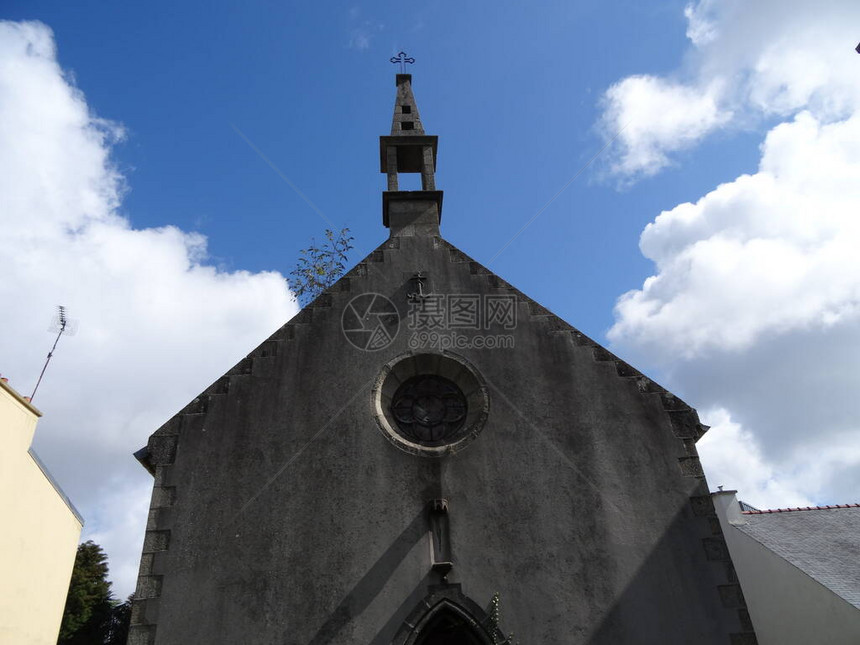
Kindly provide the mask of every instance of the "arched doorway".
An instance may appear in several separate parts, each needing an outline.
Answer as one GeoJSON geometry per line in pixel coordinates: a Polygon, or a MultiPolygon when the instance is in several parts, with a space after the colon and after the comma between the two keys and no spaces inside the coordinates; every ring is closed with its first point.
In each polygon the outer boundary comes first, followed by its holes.
{"type": "Polygon", "coordinates": [[[431,587],[428,594],[409,615],[392,642],[392,645],[492,645],[496,642],[505,642],[505,638],[484,610],[463,594],[459,584],[446,584],[431,587]]]}
{"type": "Polygon", "coordinates": [[[415,641],[415,645],[485,645],[486,639],[480,636],[470,622],[453,611],[443,609],[434,616],[420,633],[415,641]]]}

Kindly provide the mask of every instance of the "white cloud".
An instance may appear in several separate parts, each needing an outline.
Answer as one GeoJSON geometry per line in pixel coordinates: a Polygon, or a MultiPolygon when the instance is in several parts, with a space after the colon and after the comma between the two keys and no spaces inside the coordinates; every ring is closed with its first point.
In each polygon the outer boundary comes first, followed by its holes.
{"type": "Polygon", "coordinates": [[[688,149],[707,135],[724,127],[745,128],[766,116],[789,116],[800,109],[810,110],[815,117],[826,121],[847,117],[860,103],[860,85],[856,81],[856,25],[860,19],[860,4],[846,0],[818,3],[764,0],[757,2],[703,0],[688,6],[684,12],[688,20],[687,36],[693,46],[679,79],[636,74],[616,82],[605,92],[599,128],[607,141],[627,124],[611,152],[610,171],[627,180],[652,175],[671,164],[672,152],[688,149]]]}
{"type": "Polygon", "coordinates": [[[697,47],[702,47],[717,39],[718,33],[716,22],[711,14],[716,8],[712,2],[701,2],[697,5],[690,4],[685,7],[684,14],[688,22],[688,27],[686,33],[687,38],[697,47]]]}
{"type": "Polygon", "coordinates": [[[714,491],[717,486],[738,490],[740,499],[758,508],[783,508],[815,505],[819,503],[852,503],[856,498],[846,497],[840,501],[826,497],[832,490],[857,491],[859,486],[860,444],[855,436],[845,437],[828,445],[823,445],[814,438],[800,443],[789,454],[775,457],[765,452],[754,435],[733,420],[727,410],[718,408],[702,412],[702,418],[713,426],[697,445],[709,483],[714,491]],[[852,475],[850,481],[833,481],[847,472],[852,475]]]}
{"type": "Polygon", "coordinates": [[[148,435],[297,311],[280,273],[223,272],[207,264],[206,237],[171,227],[139,230],[118,213],[126,182],[110,162],[111,146],[122,137],[122,126],[92,116],[82,93],[74,87],[57,63],[52,32],[41,23],[0,23],[0,230],[0,263],[5,271],[0,290],[4,313],[0,326],[1,370],[22,394],[29,394],[53,339],[46,331],[57,304],[63,304],[80,323],[77,335],[62,339],[34,403],[45,413],[37,430],[35,447],[87,520],[85,536],[98,540],[109,554],[117,595],[124,596],[133,590],[151,484],[151,477],[133,460],[132,452],[145,445],[148,435]]]}
{"type": "Polygon", "coordinates": [[[705,468],[707,478],[712,488],[723,486],[727,490],[738,490],[740,499],[759,508],[782,508],[814,505],[811,499],[795,487],[788,484],[776,476],[774,468],[762,454],[759,446],[753,435],[733,421],[726,410],[718,408],[701,414],[711,425],[711,430],[698,442],[697,447],[705,468]]]}
{"type": "Polygon", "coordinates": [[[610,87],[603,98],[604,110],[601,128],[608,138],[620,132],[618,138],[622,145],[622,150],[611,163],[612,172],[631,177],[652,175],[670,163],[668,153],[684,149],[698,141],[701,137],[727,121],[732,114],[719,108],[717,103],[721,93],[720,82],[715,82],[704,90],[652,76],[645,75],[628,77],[610,87]]]}
{"type": "MultiPolygon", "coordinates": [[[[610,339],[620,352],[663,373],[667,384],[700,408],[714,410],[718,421],[702,443],[705,468],[720,475],[717,483],[737,489],[746,500],[745,485],[769,505],[789,505],[802,498],[820,503],[854,502],[860,481],[860,405],[856,396],[860,383],[856,368],[860,343],[860,242],[860,94],[856,80],[855,32],[860,6],[855,3],[702,3],[688,7],[689,35],[694,44],[695,79],[688,87],[712,87],[716,79],[724,80],[717,101],[722,111],[783,117],[764,137],[758,171],[718,186],[694,203],[683,203],[661,214],[643,231],[639,248],[656,266],[655,274],[618,300],[610,339]]],[[[652,142],[650,154],[671,152],[677,133],[652,142]]],[[[643,148],[629,139],[622,154],[632,156],[643,148]]]]}
{"type": "Polygon", "coordinates": [[[348,15],[350,25],[350,36],[348,44],[349,48],[361,51],[365,51],[370,48],[373,39],[375,35],[383,30],[384,25],[376,20],[364,18],[359,7],[354,7],[349,10],[348,15]]]}
{"type": "Polygon", "coordinates": [[[142,529],[148,514],[152,482],[150,478],[137,478],[131,482],[124,477],[106,483],[97,489],[101,512],[88,524],[85,538],[90,539],[105,548],[109,558],[110,576],[113,581],[112,590],[117,599],[124,599],[133,591],[138,572],[142,538],[138,533],[142,529]]]}
{"type": "Polygon", "coordinates": [[[626,293],[617,304],[617,322],[609,335],[612,340],[624,339],[655,352],[671,352],[687,359],[723,350],[742,351],[766,335],[806,330],[826,331],[832,325],[860,317],[860,223],[855,212],[860,199],[860,115],[824,126],[806,112],[772,130],[764,143],[759,171],[721,185],[694,204],[686,203],[660,214],[643,232],[640,245],[644,255],[655,262],[659,273],[646,281],[642,289],[626,293]]]}

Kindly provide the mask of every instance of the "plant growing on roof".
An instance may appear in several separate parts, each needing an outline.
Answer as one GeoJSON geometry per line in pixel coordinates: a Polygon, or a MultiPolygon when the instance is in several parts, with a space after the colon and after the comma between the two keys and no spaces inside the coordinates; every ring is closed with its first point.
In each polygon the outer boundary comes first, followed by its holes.
{"type": "Polygon", "coordinates": [[[321,245],[317,245],[313,237],[309,247],[300,251],[300,256],[296,265],[287,279],[288,284],[296,299],[304,306],[313,300],[333,284],[345,271],[349,252],[353,247],[353,237],[347,227],[336,232],[330,229],[325,229],[325,240],[321,245]]]}

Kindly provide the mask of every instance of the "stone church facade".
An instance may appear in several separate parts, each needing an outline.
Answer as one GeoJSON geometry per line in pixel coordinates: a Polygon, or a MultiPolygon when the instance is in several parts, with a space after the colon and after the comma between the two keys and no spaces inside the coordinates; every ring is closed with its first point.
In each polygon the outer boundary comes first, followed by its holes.
{"type": "Polygon", "coordinates": [[[383,221],[391,237],[157,431],[137,456],[155,478],[132,618],[131,644],[247,643],[297,645],[352,644],[359,645],[654,643],[743,645],[756,642],[696,452],[696,441],[705,431],[693,409],[445,241],[439,233],[443,197],[434,180],[437,138],[424,133],[408,74],[399,74],[391,134],[380,138],[380,167],[389,180],[383,196],[383,221]],[[398,191],[398,174],[421,173],[422,191],[398,191]]]}

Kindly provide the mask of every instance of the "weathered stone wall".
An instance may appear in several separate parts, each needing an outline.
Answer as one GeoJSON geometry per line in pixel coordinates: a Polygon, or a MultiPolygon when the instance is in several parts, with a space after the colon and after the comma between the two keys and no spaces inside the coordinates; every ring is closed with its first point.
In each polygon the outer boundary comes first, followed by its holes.
{"type": "MultiPolygon", "coordinates": [[[[427,504],[431,499],[448,498],[453,569],[447,579],[483,608],[498,591],[501,629],[523,643],[753,643],[743,604],[696,455],[695,441],[703,431],[693,410],[439,238],[409,235],[409,226],[387,242],[156,433],[148,446],[156,478],[130,643],[186,644],[190,643],[389,644],[440,576],[431,570],[427,504]],[[454,349],[478,370],[487,384],[491,410],[482,433],[459,453],[436,459],[406,453],[389,441],[375,420],[370,393],[383,365],[410,350],[407,314],[414,272],[423,271],[429,292],[455,294],[515,294],[517,299],[517,328],[499,333],[513,335],[513,348],[454,349]],[[398,307],[402,324],[394,342],[376,352],[359,351],[342,334],[341,315],[350,299],[367,291],[384,295],[398,307]]],[[[489,332],[458,330],[463,336],[489,332]]]]}

